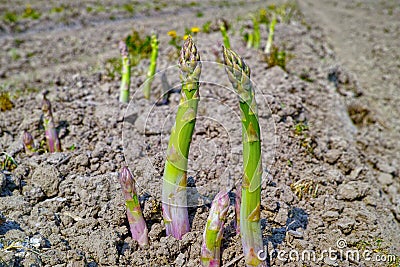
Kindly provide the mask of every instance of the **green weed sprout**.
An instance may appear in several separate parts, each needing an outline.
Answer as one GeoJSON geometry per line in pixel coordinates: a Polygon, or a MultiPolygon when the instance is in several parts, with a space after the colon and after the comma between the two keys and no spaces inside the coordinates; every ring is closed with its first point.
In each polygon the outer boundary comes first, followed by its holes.
{"type": "Polygon", "coordinates": [[[148,244],[148,232],[146,224],[143,216],[138,197],[135,187],[135,183],[132,175],[128,167],[123,167],[119,175],[119,179],[125,200],[126,208],[126,212],[132,236],[132,238],[138,242],[140,246],[144,246],[148,244]]]}
{"type": "Polygon", "coordinates": [[[203,243],[201,249],[201,261],[203,267],[220,267],[220,254],[221,244],[223,236],[224,226],[229,206],[229,197],[226,191],[220,191],[215,197],[212,203],[207,222],[203,235],[203,243]]]}
{"type": "Polygon", "coordinates": [[[261,179],[262,175],[261,152],[260,130],[257,113],[257,105],[255,99],[254,90],[250,78],[250,70],[241,57],[235,52],[223,47],[223,54],[226,67],[226,71],[234,89],[239,97],[239,104],[241,112],[242,130],[243,156],[244,171],[242,185],[242,199],[240,211],[240,229],[245,260],[247,266],[265,266],[265,262],[263,262],[257,257],[256,253],[263,248],[260,219],[261,193],[261,179]]]}
{"type": "Polygon", "coordinates": [[[145,98],[148,99],[150,98],[151,85],[156,71],[157,60],[159,47],[159,42],[155,33],[154,32],[151,36],[151,40],[150,44],[152,49],[151,53],[150,64],[147,74],[147,80],[145,84],[143,89],[145,98]]]}
{"type": "Polygon", "coordinates": [[[46,139],[48,150],[50,153],[57,152],[61,152],[61,144],[59,139],[58,136],[53,117],[51,108],[51,104],[50,102],[46,97],[46,93],[43,94],[42,107],[43,117],[43,121],[45,132],[46,139]]]}
{"type": "Polygon", "coordinates": [[[265,54],[270,54],[273,41],[274,36],[275,26],[277,22],[277,19],[275,14],[274,13],[271,21],[269,25],[269,30],[268,39],[264,50],[265,54]]]}
{"type": "Polygon", "coordinates": [[[230,49],[230,42],[229,37],[227,31],[227,24],[224,20],[220,20],[219,23],[220,30],[223,38],[223,42],[224,46],[230,49]]]}
{"type": "Polygon", "coordinates": [[[119,44],[119,48],[122,59],[122,77],[120,89],[120,102],[124,103],[128,103],[129,101],[130,82],[131,78],[131,68],[130,59],[129,57],[128,48],[125,41],[120,41],[119,44]]]}
{"type": "Polygon", "coordinates": [[[162,199],[163,218],[166,226],[166,234],[174,236],[177,239],[181,239],[184,234],[190,231],[187,204],[187,195],[186,191],[188,158],[190,145],[195,125],[199,99],[199,80],[201,72],[201,65],[199,53],[190,35],[185,42],[180,53],[179,64],[181,72],[180,78],[182,83],[181,90],[181,96],[176,117],[175,125],[172,128],[168,146],[163,178],[162,199]]]}

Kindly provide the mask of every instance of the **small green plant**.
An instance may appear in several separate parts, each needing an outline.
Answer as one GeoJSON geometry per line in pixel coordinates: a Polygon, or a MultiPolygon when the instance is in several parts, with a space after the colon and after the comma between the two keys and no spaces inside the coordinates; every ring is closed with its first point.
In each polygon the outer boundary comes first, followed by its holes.
{"type": "Polygon", "coordinates": [[[159,42],[156,34],[154,32],[151,37],[151,46],[152,50],[150,59],[150,63],[149,68],[147,74],[147,80],[143,88],[144,95],[146,99],[150,99],[151,86],[153,79],[154,81],[154,76],[156,71],[158,52],[159,46],[159,42]]]}
{"type": "Polygon", "coordinates": [[[40,18],[41,16],[41,14],[39,12],[32,8],[30,4],[27,4],[24,12],[22,15],[23,18],[30,18],[35,20],[40,18]]]}
{"type": "Polygon", "coordinates": [[[292,190],[299,199],[302,200],[304,196],[305,197],[312,196],[310,197],[316,198],[318,194],[318,190],[319,186],[314,181],[308,180],[301,180],[291,184],[290,186],[292,190]]]}
{"type": "Polygon", "coordinates": [[[123,7],[123,9],[131,14],[134,14],[135,13],[134,6],[131,4],[124,4],[123,7]]]}
{"type": "Polygon", "coordinates": [[[211,27],[212,22],[210,21],[205,22],[202,26],[202,32],[206,33],[210,33],[211,31],[210,27],[211,27]]]}
{"type": "Polygon", "coordinates": [[[302,122],[300,122],[296,124],[293,129],[295,134],[298,135],[303,135],[305,131],[308,131],[308,125],[302,122]]]}
{"type": "Polygon", "coordinates": [[[181,239],[184,234],[190,231],[189,220],[187,206],[187,195],[186,191],[187,181],[187,171],[189,150],[196,120],[199,97],[199,82],[201,71],[201,66],[200,56],[196,47],[190,35],[183,45],[179,60],[179,64],[181,71],[180,77],[182,86],[181,89],[181,96],[176,117],[175,123],[172,129],[167,150],[167,156],[163,175],[162,202],[163,217],[166,228],[166,234],[174,236],[177,239],[181,239]]]}
{"type": "Polygon", "coordinates": [[[7,23],[12,24],[16,23],[19,19],[17,14],[15,12],[7,11],[3,16],[3,20],[7,23]]]}
{"type": "Polygon", "coordinates": [[[3,152],[1,153],[0,154],[0,166],[1,170],[11,171],[15,169],[18,165],[13,157],[8,154],[9,153],[3,152]]]}
{"type": "Polygon", "coordinates": [[[10,100],[10,96],[9,92],[0,92],[0,111],[5,112],[3,111],[11,110],[14,106],[13,102],[10,100]]]}
{"type": "Polygon", "coordinates": [[[122,70],[122,63],[120,58],[110,58],[106,60],[105,65],[106,76],[110,78],[111,80],[115,79],[115,78],[119,72],[120,74],[122,70]]]}
{"type": "Polygon", "coordinates": [[[138,31],[134,30],[131,35],[128,35],[125,41],[128,48],[128,51],[130,56],[131,66],[135,66],[144,58],[148,58],[150,55],[152,50],[151,43],[151,36],[146,36],[143,38],[138,31]]]}
{"type": "Polygon", "coordinates": [[[268,54],[264,54],[264,60],[267,64],[269,69],[270,68],[274,66],[278,66],[285,70],[286,70],[286,65],[288,58],[285,50],[280,50],[277,46],[273,45],[272,44],[271,52],[268,54]]]}

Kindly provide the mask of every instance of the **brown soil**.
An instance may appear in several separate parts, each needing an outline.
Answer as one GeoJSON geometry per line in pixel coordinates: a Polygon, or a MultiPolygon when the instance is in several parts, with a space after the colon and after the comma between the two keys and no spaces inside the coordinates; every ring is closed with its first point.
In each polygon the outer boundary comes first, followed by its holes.
{"type": "MultiPolygon", "coordinates": [[[[230,35],[233,48],[244,57],[251,70],[256,89],[263,143],[262,226],[265,247],[271,255],[267,260],[271,266],[400,266],[400,182],[399,177],[400,149],[398,96],[400,59],[398,49],[400,8],[392,1],[298,1],[303,16],[296,16],[288,23],[277,23],[274,41],[290,55],[285,70],[279,67],[267,68],[260,50],[247,49],[238,31],[247,20],[236,20],[268,4],[255,0],[245,5],[239,1],[222,2],[158,1],[156,5],[137,0],[134,13],[124,6],[129,1],[107,1],[107,5],[88,1],[65,1],[63,11],[57,12],[48,3],[37,0],[30,7],[41,14],[40,19],[23,18],[16,22],[3,20],[0,24],[0,90],[10,92],[13,108],[0,113],[0,149],[14,158],[18,166],[10,163],[0,172],[0,266],[199,266],[202,234],[208,214],[210,200],[221,189],[231,190],[242,176],[241,130],[237,101],[223,68],[214,62],[220,60],[221,32],[201,33],[194,37],[204,62],[201,80],[199,112],[189,160],[189,186],[191,231],[179,241],[165,235],[160,206],[161,185],[166,146],[179,99],[178,93],[171,94],[169,105],[154,106],[162,90],[162,76],[166,77],[170,86],[179,88],[179,75],[167,32],[174,29],[182,34],[185,27],[200,26],[207,21],[224,18],[231,23],[230,35]],[[147,34],[157,28],[161,41],[157,73],[154,81],[151,102],[143,98],[141,88],[149,61],[144,59],[134,68],[132,101],[129,106],[118,103],[119,75],[109,75],[107,59],[118,58],[118,41],[136,28],[147,34]],[[149,248],[140,248],[131,238],[117,175],[124,164],[129,166],[137,180],[150,240],[149,248]],[[31,132],[38,145],[45,139],[41,124],[41,92],[48,89],[64,152],[60,153],[43,153],[28,155],[22,150],[21,138],[23,131],[31,132]],[[289,259],[290,250],[316,252],[316,259],[289,259]],[[344,254],[350,250],[360,252],[360,259],[349,258],[344,254]],[[337,250],[332,256],[323,251],[330,249],[337,250]],[[282,258],[274,250],[287,253],[282,258]]],[[[223,242],[222,266],[244,266],[240,239],[234,228],[234,206],[229,210],[223,242]]],[[[27,10],[24,3],[19,7],[0,1],[0,9],[21,14],[27,10]]],[[[262,46],[267,42],[266,25],[261,25],[262,46]]]]}

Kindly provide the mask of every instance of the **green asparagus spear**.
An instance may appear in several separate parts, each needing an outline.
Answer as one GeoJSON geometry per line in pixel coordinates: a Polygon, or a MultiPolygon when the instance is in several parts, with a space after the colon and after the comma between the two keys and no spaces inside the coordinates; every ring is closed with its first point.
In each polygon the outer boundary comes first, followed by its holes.
{"type": "Polygon", "coordinates": [[[201,66],[200,57],[191,37],[189,36],[182,47],[179,62],[181,73],[180,77],[182,85],[180,101],[176,117],[175,124],[172,129],[167,152],[167,156],[164,170],[162,196],[163,204],[163,216],[166,227],[166,231],[167,235],[173,235],[176,239],[181,239],[183,235],[190,230],[188,215],[186,186],[187,182],[187,170],[189,150],[192,136],[194,130],[197,112],[199,97],[199,80],[201,72],[201,66]]]}
{"type": "Polygon", "coordinates": [[[239,104],[241,112],[242,130],[243,156],[244,171],[242,185],[242,201],[240,211],[240,229],[246,265],[249,266],[265,266],[265,262],[262,262],[257,256],[257,252],[263,249],[260,219],[261,193],[261,179],[262,175],[261,152],[260,127],[258,122],[257,109],[253,87],[250,78],[250,70],[241,57],[233,51],[223,47],[223,54],[227,73],[232,85],[239,97],[239,104]]]}
{"type": "Polygon", "coordinates": [[[122,59],[122,77],[120,89],[120,102],[124,103],[128,103],[129,101],[130,80],[131,78],[131,68],[128,50],[127,46],[125,41],[120,41],[119,46],[120,51],[122,59]]]}
{"type": "Polygon", "coordinates": [[[119,175],[119,179],[125,200],[126,206],[126,212],[130,227],[132,238],[138,242],[140,246],[144,246],[148,244],[148,232],[146,224],[143,216],[135,186],[134,180],[132,175],[128,167],[123,167],[119,175]]]}
{"type": "Polygon", "coordinates": [[[277,22],[276,15],[274,14],[270,23],[269,27],[269,31],[267,43],[264,50],[265,54],[270,54],[273,41],[274,35],[275,26],[277,22]]]}
{"type": "Polygon", "coordinates": [[[219,23],[220,29],[223,39],[223,43],[225,47],[230,48],[230,42],[229,37],[227,32],[226,23],[224,20],[220,20],[219,23]]]}
{"type": "Polygon", "coordinates": [[[201,259],[203,267],[220,267],[220,256],[221,242],[223,237],[224,225],[226,219],[227,213],[229,206],[229,197],[226,191],[222,191],[216,195],[212,203],[206,226],[205,230],[203,234],[203,242],[201,250],[201,259]]]}
{"type": "Polygon", "coordinates": [[[151,43],[152,53],[151,51],[150,65],[147,74],[147,80],[145,84],[143,89],[145,98],[148,99],[150,98],[151,87],[152,81],[153,81],[156,69],[159,45],[158,38],[157,40],[157,36],[154,32],[151,36],[151,43]]]}

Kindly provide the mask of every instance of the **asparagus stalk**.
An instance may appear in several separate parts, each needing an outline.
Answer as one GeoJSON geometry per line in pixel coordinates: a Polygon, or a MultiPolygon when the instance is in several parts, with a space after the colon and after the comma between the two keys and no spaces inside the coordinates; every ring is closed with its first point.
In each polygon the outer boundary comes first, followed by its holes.
{"type": "Polygon", "coordinates": [[[186,40],[181,50],[179,61],[179,65],[181,70],[181,96],[176,117],[175,124],[172,129],[167,151],[167,156],[164,170],[162,194],[163,205],[163,217],[166,227],[166,234],[171,235],[180,240],[183,235],[190,230],[187,206],[187,195],[186,191],[187,177],[187,168],[189,151],[192,135],[194,130],[199,98],[199,80],[201,72],[201,66],[200,57],[191,37],[189,36],[186,40]]]}
{"type": "Polygon", "coordinates": [[[148,244],[148,232],[146,224],[142,214],[142,212],[135,187],[135,183],[132,175],[130,171],[127,167],[123,167],[119,175],[119,179],[124,196],[125,200],[128,222],[129,222],[132,238],[138,242],[140,246],[144,246],[148,244]]]}
{"type": "Polygon", "coordinates": [[[220,20],[219,24],[221,33],[223,38],[223,42],[224,46],[230,49],[230,42],[226,27],[225,21],[221,20],[220,20]]]}
{"type": "Polygon", "coordinates": [[[227,192],[221,190],[215,197],[212,203],[206,226],[203,235],[203,242],[201,250],[201,259],[203,267],[216,267],[220,266],[220,252],[221,242],[223,237],[224,225],[229,205],[229,198],[227,192]]]}
{"type": "Polygon", "coordinates": [[[269,27],[269,31],[267,43],[264,50],[265,54],[270,54],[273,41],[274,35],[275,26],[277,22],[276,15],[274,14],[270,23],[269,27]]]}
{"type": "Polygon", "coordinates": [[[24,130],[23,137],[23,142],[26,155],[27,154],[32,154],[34,151],[35,153],[34,140],[32,136],[29,132],[25,131],[24,130]]]}
{"type": "Polygon", "coordinates": [[[223,47],[223,54],[226,67],[226,71],[233,87],[239,96],[239,104],[241,112],[242,130],[243,156],[244,172],[242,184],[242,199],[240,211],[240,229],[246,265],[249,266],[265,266],[265,262],[262,262],[257,256],[257,252],[263,249],[260,219],[261,193],[261,179],[262,173],[261,154],[260,128],[258,123],[257,108],[253,87],[250,78],[250,70],[241,57],[235,52],[223,47]]]}
{"type": "Polygon", "coordinates": [[[253,44],[254,48],[258,49],[260,45],[261,40],[260,29],[259,22],[256,16],[253,16],[252,21],[253,19],[253,44]]]}
{"type": "Polygon", "coordinates": [[[59,140],[52,113],[50,101],[46,98],[46,92],[43,96],[42,104],[43,120],[46,138],[48,148],[49,152],[53,153],[54,152],[61,152],[61,145],[59,140]]]}
{"type": "Polygon", "coordinates": [[[240,184],[236,187],[235,200],[235,212],[236,226],[236,230],[237,234],[240,234],[240,214],[241,198],[241,194],[242,188],[240,184]]]}
{"type": "Polygon", "coordinates": [[[122,60],[122,78],[120,88],[120,102],[124,103],[128,103],[129,101],[130,80],[131,78],[131,68],[128,49],[125,41],[120,41],[119,44],[119,49],[121,54],[122,60]]]}
{"type": "Polygon", "coordinates": [[[145,84],[143,89],[145,98],[148,99],[150,98],[151,85],[154,79],[154,77],[156,69],[159,45],[158,38],[157,40],[157,36],[154,32],[151,36],[151,40],[150,42],[152,50],[149,68],[147,74],[147,81],[145,84]]]}

